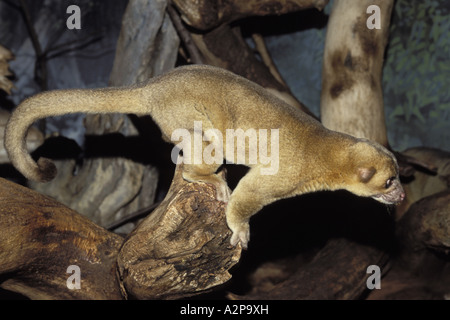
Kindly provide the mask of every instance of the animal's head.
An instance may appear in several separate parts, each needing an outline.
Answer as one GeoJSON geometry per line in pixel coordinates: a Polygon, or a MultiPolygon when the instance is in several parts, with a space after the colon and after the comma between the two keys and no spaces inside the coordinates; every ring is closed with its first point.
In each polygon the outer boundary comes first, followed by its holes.
{"type": "Polygon", "coordinates": [[[358,139],[358,142],[351,146],[350,155],[350,162],[352,166],[351,170],[353,170],[352,181],[347,189],[352,192],[360,196],[370,197],[380,202],[387,204],[398,204],[403,201],[405,194],[399,179],[399,170],[397,162],[393,154],[379,144],[363,139],[358,139]]]}

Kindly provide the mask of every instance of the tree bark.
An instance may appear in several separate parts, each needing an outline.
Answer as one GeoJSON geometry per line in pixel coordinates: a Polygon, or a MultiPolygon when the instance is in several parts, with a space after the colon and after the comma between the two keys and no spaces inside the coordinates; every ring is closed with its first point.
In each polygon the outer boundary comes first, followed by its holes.
{"type": "MultiPolygon", "coordinates": [[[[332,130],[346,133],[361,138],[365,138],[377,142],[390,149],[386,129],[382,85],[382,72],[385,50],[389,35],[390,18],[393,6],[393,0],[383,0],[376,4],[376,8],[379,8],[379,15],[368,9],[373,3],[368,0],[361,1],[337,0],[333,3],[333,9],[328,23],[323,62],[321,102],[321,120],[324,126],[332,130]],[[380,29],[369,27],[374,21],[378,20],[380,29]]],[[[411,176],[417,166],[427,170],[432,169],[427,164],[398,152],[394,152],[400,167],[400,174],[405,177],[411,176]]]]}
{"type": "Polygon", "coordinates": [[[384,53],[388,38],[390,18],[394,0],[385,0],[377,2],[380,12],[381,29],[369,29],[366,24],[370,15],[366,13],[367,9],[374,2],[367,0],[362,1],[342,0],[336,0],[333,4],[332,12],[328,23],[323,63],[321,105],[321,120],[325,127],[333,130],[350,134],[357,137],[370,139],[388,147],[385,121],[381,79],[384,53]]]}
{"type": "Polygon", "coordinates": [[[404,182],[403,185],[406,196],[405,200],[397,207],[396,214],[396,219],[399,220],[410,207],[414,203],[424,198],[448,189],[450,188],[450,152],[433,148],[421,147],[416,147],[405,150],[402,154],[415,159],[422,164],[427,163],[429,168],[433,168],[435,170],[416,170],[411,176],[411,178],[404,182]]]}
{"type": "Polygon", "coordinates": [[[0,90],[1,90],[5,91],[9,96],[11,93],[11,91],[14,87],[13,82],[9,79],[7,77],[12,75],[12,74],[9,70],[9,65],[8,61],[13,59],[15,58],[11,51],[8,49],[0,45],[0,90]]]}
{"type": "Polygon", "coordinates": [[[118,257],[118,270],[123,284],[122,291],[125,295],[140,299],[176,299],[203,293],[215,286],[227,282],[231,277],[228,270],[240,260],[241,247],[230,247],[231,232],[228,228],[225,219],[225,204],[216,200],[215,187],[202,183],[188,183],[181,176],[181,167],[177,167],[172,185],[165,199],[152,215],[138,226],[127,238],[118,257]]]}
{"type": "MultiPolygon", "coordinates": [[[[388,37],[389,21],[393,4],[391,0],[379,1],[381,29],[369,29],[366,24],[370,14],[366,13],[367,8],[374,3],[368,1],[335,0],[328,25],[323,64],[321,106],[322,123],[330,129],[347,133],[351,135],[376,141],[389,148],[386,132],[381,80],[384,52],[388,37]]],[[[439,173],[435,178],[414,171],[412,165],[419,166],[427,170],[442,172],[447,155],[442,152],[420,151],[402,154],[396,153],[402,175],[407,175],[415,179],[410,185],[406,184],[407,200],[396,214],[399,221],[395,235],[399,245],[398,250],[372,252],[373,258],[383,254],[390,260],[391,268],[382,279],[381,290],[375,290],[369,294],[369,299],[442,299],[449,288],[448,263],[439,256],[447,253],[450,244],[448,234],[448,193],[436,194],[413,203],[428,193],[447,188],[439,173]],[[402,217],[404,211],[409,208],[408,212],[402,217]]]]}
{"type": "Polygon", "coordinates": [[[325,247],[318,252],[310,263],[303,265],[299,268],[285,280],[273,286],[268,291],[256,286],[251,293],[244,296],[230,294],[229,297],[233,299],[258,300],[340,300],[359,299],[367,289],[366,281],[368,276],[366,268],[370,265],[377,265],[383,268],[386,262],[386,256],[379,254],[379,250],[373,247],[363,245],[343,238],[330,240],[325,247]]]}
{"type": "Polygon", "coordinates": [[[29,189],[0,178],[0,284],[2,288],[22,294],[32,299],[122,299],[119,289],[119,283],[116,277],[116,258],[123,240],[120,236],[106,231],[85,217],[68,208],[52,199],[41,195],[29,189]],[[71,264],[79,267],[81,272],[81,290],[68,289],[67,281],[71,274],[66,271],[71,264]]]}
{"type": "Polygon", "coordinates": [[[208,0],[193,1],[189,0],[173,0],[174,4],[176,5],[180,12],[184,21],[189,25],[200,30],[209,30],[217,27],[220,25],[228,24],[239,19],[249,16],[279,15],[291,12],[298,11],[310,8],[315,8],[322,10],[328,2],[328,0],[262,0],[264,1],[256,0],[243,1],[237,0],[228,1],[208,0]]]}
{"type": "MultiPolygon", "coordinates": [[[[405,266],[414,272],[429,274],[435,272],[423,267],[432,255],[430,251],[439,252],[443,254],[450,252],[450,189],[426,197],[413,204],[408,211],[400,221],[397,232],[400,241],[402,255],[400,258],[405,266]]],[[[439,265],[445,265],[445,260],[440,260],[439,265]]],[[[438,262],[439,259],[432,259],[438,262]]]]}
{"type": "Polygon", "coordinates": [[[398,223],[397,234],[399,245],[399,255],[394,262],[392,269],[382,280],[382,290],[376,290],[370,294],[368,298],[373,300],[390,299],[416,299],[438,300],[449,299],[450,285],[450,265],[448,257],[450,250],[450,191],[446,190],[426,197],[413,204],[398,223]]]}

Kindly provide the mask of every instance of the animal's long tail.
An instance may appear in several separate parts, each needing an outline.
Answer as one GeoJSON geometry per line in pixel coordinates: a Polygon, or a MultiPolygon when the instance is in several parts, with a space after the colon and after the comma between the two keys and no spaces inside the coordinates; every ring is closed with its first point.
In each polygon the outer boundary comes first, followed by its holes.
{"type": "Polygon", "coordinates": [[[89,89],[73,90],[61,90],[45,92],[32,97],[22,102],[12,114],[7,124],[5,131],[5,147],[10,159],[12,163],[27,179],[44,182],[53,179],[56,174],[56,166],[48,159],[42,158],[36,163],[31,157],[27,150],[25,140],[28,129],[36,120],[51,116],[55,116],[72,113],[128,113],[145,114],[149,111],[145,109],[148,104],[143,103],[142,98],[142,90],[136,86],[136,88],[124,90],[120,88],[89,89]]]}

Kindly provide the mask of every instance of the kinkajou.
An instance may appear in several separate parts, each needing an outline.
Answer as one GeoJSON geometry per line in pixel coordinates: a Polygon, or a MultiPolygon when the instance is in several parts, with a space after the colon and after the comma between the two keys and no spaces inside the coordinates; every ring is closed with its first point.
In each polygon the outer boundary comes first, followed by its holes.
{"type": "MultiPolygon", "coordinates": [[[[247,156],[245,163],[250,169],[230,195],[226,182],[215,173],[222,164],[193,161],[184,165],[183,179],[192,182],[200,181],[212,184],[216,187],[219,200],[227,202],[226,215],[228,226],[232,230],[231,245],[240,243],[245,249],[249,240],[249,219],[264,206],[281,199],[321,190],[345,189],[359,196],[370,197],[387,204],[399,203],[404,199],[404,193],[399,180],[397,162],[393,155],[379,144],[326,129],[316,120],[271,94],[267,90],[248,80],[223,69],[202,65],[195,65],[177,68],[163,75],[152,78],[148,82],[129,87],[52,91],[41,93],[22,102],[13,113],[7,125],[5,137],[5,146],[13,165],[28,179],[39,181],[50,181],[56,174],[55,165],[48,159],[42,158],[36,163],[28,154],[25,144],[25,137],[28,129],[33,122],[41,118],[72,113],[131,113],[139,115],[150,115],[159,126],[165,139],[170,141],[174,130],[185,129],[194,134],[194,122],[202,124],[202,131],[214,130],[225,137],[227,129],[244,130],[277,129],[278,137],[276,154],[278,162],[277,172],[270,174],[262,174],[269,164],[258,161],[249,161],[247,156]]],[[[224,159],[233,162],[236,152],[227,148],[227,144],[221,144],[213,138],[216,148],[222,147],[224,159]]],[[[246,143],[245,154],[250,155],[250,148],[246,143]]],[[[258,138],[259,148],[262,137],[258,138]]]]}

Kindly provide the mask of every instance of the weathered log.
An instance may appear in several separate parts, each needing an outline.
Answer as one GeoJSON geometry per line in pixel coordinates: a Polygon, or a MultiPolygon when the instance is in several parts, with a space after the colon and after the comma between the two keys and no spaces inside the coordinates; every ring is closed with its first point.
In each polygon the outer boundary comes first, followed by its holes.
{"type": "Polygon", "coordinates": [[[8,49],[0,45],[0,90],[6,91],[5,92],[9,95],[11,94],[11,90],[14,88],[13,82],[7,77],[12,75],[11,71],[9,69],[9,65],[8,61],[13,59],[15,58],[11,51],[8,49]]]}
{"type": "MultiPolygon", "coordinates": [[[[414,275],[407,271],[400,268],[393,268],[381,281],[381,290],[372,290],[366,300],[441,300],[450,298],[448,280],[447,282],[446,289],[441,281],[431,281],[428,279],[414,275]]],[[[450,273],[450,268],[448,268],[446,273],[450,273]]]]}
{"type": "Polygon", "coordinates": [[[406,194],[406,198],[397,209],[396,214],[396,218],[399,220],[412,204],[426,197],[450,188],[450,152],[432,148],[420,147],[416,147],[405,150],[402,154],[412,158],[419,162],[418,167],[411,175],[408,180],[403,183],[403,186],[406,194]],[[424,168],[424,164],[428,165],[424,168]]]}
{"type": "Polygon", "coordinates": [[[397,234],[399,245],[399,256],[394,260],[392,270],[382,279],[381,290],[376,290],[369,295],[369,299],[441,299],[450,299],[450,189],[424,198],[413,204],[398,223],[397,234]]]}
{"type": "Polygon", "coordinates": [[[54,200],[29,189],[0,178],[0,271],[1,287],[8,290],[22,294],[32,299],[122,299],[119,288],[119,283],[116,277],[116,258],[123,240],[120,236],[113,234],[98,226],[88,219],[54,200]],[[81,289],[69,289],[66,282],[73,273],[67,273],[67,268],[72,265],[78,266],[80,271],[81,289]]]}
{"type": "Polygon", "coordinates": [[[226,204],[215,199],[215,187],[201,183],[188,183],[181,177],[181,168],[178,168],[168,195],[157,210],[147,217],[125,240],[119,236],[104,229],[83,216],[52,199],[6,180],[0,179],[0,262],[0,286],[4,289],[20,293],[32,299],[125,299],[130,297],[140,299],[174,299],[206,292],[230,279],[229,269],[240,260],[241,247],[230,247],[229,243],[231,232],[226,225],[224,209],[226,204]],[[81,288],[75,291],[68,288],[67,281],[71,275],[66,268],[74,265],[80,268],[81,288]]]}
{"type": "Polygon", "coordinates": [[[401,258],[410,269],[416,271],[424,271],[421,266],[425,263],[424,256],[428,256],[430,250],[444,254],[450,253],[450,190],[447,190],[428,196],[413,204],[408,211],[402,218],[399,223],[398,230],[398,236],[402,249],[401,251],[403,255],[401,258]]]}
{"type": "Polygon", "coordinates": [[[316,8],[322,10],[328,2],[328,0],[266,0],[262,1],[258,0],[243,1],[237,0],[228,1],[208,0],[193,1],[191,0],[173,0],[174,3],[181,13],[183,20],[192,27],[202,30],[208,30],[224,24],[228,24],[233,21],[249,16],[279,15],[291,12],[312,8],[316,8]]]}
{"type": "Polygon", "coordinates": [[[156,210],[129,235],[123,245],[118,257],[118,268],[121,279],[123,294],[138,299],[176,299],[203,293],[212,288],[227,281],[231,278],[228,270],[239,261],[241,250],[240,246],[230,248],[229,241],[231,233],[226,224],[225,217],[225,203],[217,201],[214,186],[202,183],[188,183],[181,177],[181,167],[177,167],[171,187],[165,199],[156,210]]]}
{"type": "Polygon", "coordinates": [[[277,284],[272,286],[267,290],[263,287],[255,287],[252,292],[244,296],[230,294],[229,297],[233,299],[258,300],[292,300],[296,299],[307,300],[327,300],[334,299],[343,300],[360,298],[367,289],[366,281],[368,276],[366,268],[370,265],[377,265],[382,269],[387,260],[385,255],[377,248],[360,244],[343,238],[338,239],[331,239],[324,248],[319,251],[312,261],[302,266],[285,280],[277,284]]]}

